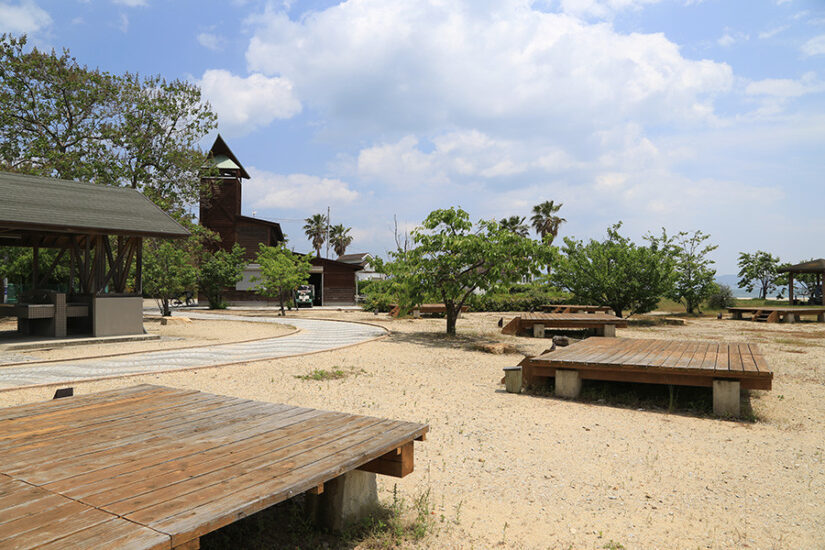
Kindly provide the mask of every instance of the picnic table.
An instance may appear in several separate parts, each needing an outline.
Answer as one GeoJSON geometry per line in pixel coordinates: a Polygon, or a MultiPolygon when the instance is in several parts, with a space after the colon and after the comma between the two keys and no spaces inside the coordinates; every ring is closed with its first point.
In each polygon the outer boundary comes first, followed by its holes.
{"type": "Polygon", "coordinates": [[[556,378],[556,393],[565,397],[578,397],[582,379],[710,387],[714,389],[714,410],[719,414],[739,415],[739,389],[771,390],[773,375],[757,345],[746,343],[687,341],[655,339],[603,338],[594,337],[535,357],[524,359],[522,363],[524,385],[533,385],[543,378],[556,378]]]}
{"type": "Polygon", "coordinates": [[[581,312],[586,313],[593,313],[597,312],[608,313],[612,309],[608,306],[586,305],[564,304],[548,304],[540,306],[541,310],[548,313],[577,313],[581,312]]]}
{"type": "Polygon", "coordinates": [[[61,338],[67,336],[67,322],[68,318],[89,317],[89,305],[85,303],[67,303],[65,293],[58,293],[47,291],[43,293],[44,301],[48,299],[50,303],[32,303],[0,304],[0,317],[16,317],[18,321],[18,332],[22,335],[29,335],[48,336],[61,338]]]}
{"type": "Polygon", "coordinates": [[[502,328],[502,334],[517,335],[532,330],[534,336],[543,337],[546,329],[591,329],[599,336],[615,336],[615,327],[627,327],[627,321],[614,315],[598,312],[591,313],[534,313],[522,314],[514,318],[502,328]]]}
{"type": "MultiPolygon", "coordinates": [[[[423,314],[437,314],[446,313],[446,305],[442,303],[428,303],[426,304],[422,304],[412,307],[410,311],[413,317],[418,318],[423,314]]],[[[392,317],[400,316],[400,306],[397,304],[389,304],[391,309],[389,313],[392,317]]],[[[461,313],[465,313],[469,310],[469,306],[461,306],[461,313]]]]}
{"type": "Polygon", "coordinates": [[[324,486],[355,470],[401,477],[413,471],[413,440],[423,440],[429,428],[425,425],[250,400],[158,386],[141,386],[0,409],[0,547],[66,549],[81,548],[198,549],[200,536],[303,492],[323,493],[324,486]]]}
{"type": "Polygon", "coordinates": [[[727,308],[731,314],[733,319],[742,320],[744,312],[750,314],[750,320],[754,321],[771,322],[777,323],[780,322],[793,323],[799,321],[802,315],[811,316],[816,316],[817,322],[825,322],[825,307],[804,307],[755,306],[751,307],[731,307],[727,308]]]}

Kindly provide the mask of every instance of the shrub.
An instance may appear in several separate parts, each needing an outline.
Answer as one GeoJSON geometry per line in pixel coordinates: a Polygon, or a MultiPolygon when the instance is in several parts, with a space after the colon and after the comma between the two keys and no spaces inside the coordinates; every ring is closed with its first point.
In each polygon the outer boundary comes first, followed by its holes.
{"type": "Polygon", "coordinates": [[[736,302],[731,288],[727,285],[716,284],[715,287],[710,294],[707,300],[707,304],[710,309],[722,309],[735,306],[736,302]]]}
{"type": "Polygon", "coordinates": [[[505,291],[472,296],[469,304],[472,311],[500,312],[511,311],[524,311],[539,310],[541,306],[553,303],[564,303],[570,299],[570,295],[544,283],[517,284],[505,291]]]}

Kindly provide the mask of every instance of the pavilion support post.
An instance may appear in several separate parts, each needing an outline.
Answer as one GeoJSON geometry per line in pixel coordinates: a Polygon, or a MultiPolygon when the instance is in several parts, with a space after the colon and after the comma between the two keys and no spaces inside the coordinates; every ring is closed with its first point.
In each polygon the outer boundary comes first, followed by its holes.
{"type": "Polygon", "coordinates": [[[36,289],[39,279],[39,245],[35,244],[33,248],[33,264],[32,285],[32,289],[36,289]]]}
{"type": "Polygon", "coordinates": [[[142,238],[135,238],[136,256],[136,265],[134,289],[136,294],[142,295],[142,267],[143,245],[142,238]]]}
{"type": "MultiPolygon", "coordinates": [[[[76,264],[76,254],[74,246],[70,246],[69,252],[70,252],[69,280],[68,283],[68,294],[70,295],[74,294],[74,284],[76,264]]],[[[74,236],[69,237],[73,240],[74,236]]]]}
{"type": "Polygon", "coordinates": [[[789,272],[789,305],[792,306],[794,305],[794,272],[789,272]]]}

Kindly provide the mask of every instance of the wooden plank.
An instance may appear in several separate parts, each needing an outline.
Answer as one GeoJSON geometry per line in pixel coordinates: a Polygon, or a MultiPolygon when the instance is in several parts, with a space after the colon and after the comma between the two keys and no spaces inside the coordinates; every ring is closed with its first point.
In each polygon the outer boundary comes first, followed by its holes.
{"type": "Polygon", "coordinates": [[[730,372],[730,362],[728,344],[724,343],[720,343],[719,350],[717,356],[716,363],[713,369],[718,373],[722,373],[726,374],[730,372]]]}
{"type": "Polygon", "coordinates": [[[734,343],[728,345],[729,365],[729,369],[731,373],[739,373],[743,372],[743,363],[740,350],[738,344],[734,343]]]}
{"type": "Polygon", "coordinates": [[[755,373],[759,372],[755,361],[752,353],[748,344],[744,343],[737,344],[742,361],[742,365],[743,371],[755,373]]]}
{"type": "Polygon", "coordinates": [[[38,550],[87,550],[91,548],[109,548],[121,550],[166,550],[172,548],[169,536],[131,522],[113,517],[106,521],[53,540],[38,547],[38,550]]]}
{"type": "Polygon", "coordinates": [[[413,472],[414,462],[414,446],[413,441],[409,441],[397,449],[381,456],[359,467],[358,469],[364,471],[401,478],[413,472]]]}

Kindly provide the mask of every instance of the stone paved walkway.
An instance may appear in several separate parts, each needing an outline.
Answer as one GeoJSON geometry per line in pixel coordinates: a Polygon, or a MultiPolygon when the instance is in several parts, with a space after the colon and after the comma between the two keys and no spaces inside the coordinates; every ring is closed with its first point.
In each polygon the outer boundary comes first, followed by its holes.
{"type": "Polygon", "coordinates": [[[78,382],[85,380],[149,373],[283,357],[334,349],[366,341],[387,334],[383,328],[358,323],[292,318],[252,317],[227,314],[204,314],[186,311],[187,318],[218,319],[288,324],[301,330],[297,334],[245,343],[215,345],[189,349],[145,352],[107,358],[0,367],[0,389],[37,385],[78,382]]]}

